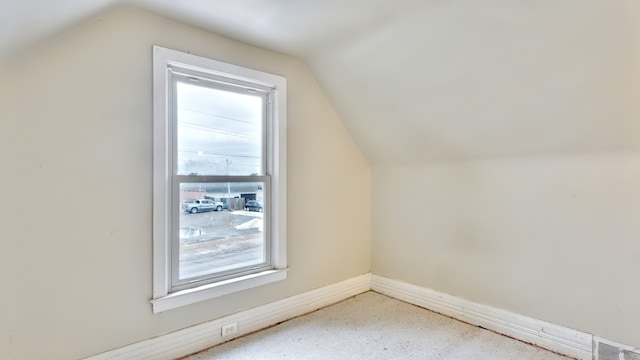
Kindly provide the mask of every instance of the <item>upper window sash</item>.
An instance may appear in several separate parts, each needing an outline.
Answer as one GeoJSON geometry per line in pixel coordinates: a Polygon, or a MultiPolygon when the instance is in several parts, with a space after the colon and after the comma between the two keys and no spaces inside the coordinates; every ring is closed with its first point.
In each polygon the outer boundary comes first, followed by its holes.
{"type": "MultiPolygon", "coordinates": [[[[180,150],[179,137],[179,126],[187,127],[200,128],[205,131],[217,131],[221,134],[226,131],[222,129],[216,129],[210,123],[198,125],[197,123],[179,122],[186,117],[179,118],[179,112],[199,112],[195,110],[181,107],[179,101],[185,101],[183,95],[179,100],[178,87],[181,85],[183,93],[188,90],[197,95],[201,96],[217,94],[223,96],[234,96],[228,94],[238,94],[232,100],[248,100],[252,98],[261,102],[260,107],[261,116],[259,125],[260,133],[252,134],[233,133],[233,129],[228,131],[229,137],[238,136],[252,137],[260,145],[259,154],[253,157],[259,158],[259,168],[244,173],[236,171],[232,173],[218,170],[217,173],[213,168],[199,169],[198,175],[260,175],[271,174],[273,162],[268,159],[272,156],[273,140],[271,129],[275,112],[274,108],[275,88],[262,85],[252,86],[245,81],[237,81],[233,83],[225,82],[208,78],[209,74],[200,73],[196,78],[193,70],[189,76],[175,71],[179,68],[175,64],[168,72],[169,82],[168,96],[171,100],[172,118],[171,125],[172,151],[171,155],[172,171],[174,175],[186,175],[191,172],[179,172],[179,151],[190,145],[185,143],[180,150]]],[[[226,154],[227,158],[242,160],[242,154],[226,154]]],[[[247,130],[254,131],[254,124],[247,122],[245,126],[247,130]]],[[[243,122],[244,119],[236,119],[226,118],[227,122],[243,122]]],[[[251,105],[255,107],[257,104],[254,100],[251,105]]],[[[219,116],[220,120],[225,120],[224,116],[219,116]]],[[[218,153],[223,158],[224,154],[218,153]]],[[[216,114],[205,114],[211,116],[216,114]]]]}

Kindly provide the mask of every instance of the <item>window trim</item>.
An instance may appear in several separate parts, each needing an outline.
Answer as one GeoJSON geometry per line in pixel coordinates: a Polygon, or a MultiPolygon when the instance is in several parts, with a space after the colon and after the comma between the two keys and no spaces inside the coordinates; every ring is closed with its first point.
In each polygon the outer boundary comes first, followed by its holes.
{"type": "Polygon", "coordinates": [[[286,279],[287,266],[286,211],[286,79],[283,77],[157,46],[153,46],[153,294],[151,302],[155,314],[163,311],[286,279]],[[168,73],[171,66],[206,73],[233,82],[237,81],[275,88],[271,118],[271,126],[266,129],[269,140],[265,146],[269,146],[265,172],[270,176],[270,230],[271,268],[261,272],[237,277],[182,290],[171,292],[171,260],[170,256],[172,216],[172,190],[171,186],[173,166],[170,159],[172,159],[171,118],[168,105],[170,81],[168,73]]]}

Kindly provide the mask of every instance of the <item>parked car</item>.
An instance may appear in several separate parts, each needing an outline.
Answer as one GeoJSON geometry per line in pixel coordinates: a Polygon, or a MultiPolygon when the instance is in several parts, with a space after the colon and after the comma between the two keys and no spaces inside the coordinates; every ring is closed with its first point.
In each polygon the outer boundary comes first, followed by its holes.
{"type": "Polygon", "coordinates": [[[253,200],[250,200],[245,203],[245,209],[249,211],[258,211],[262,212],[263,211],[263,207],[261,203],[257,201],[253,200]]]}
{"type": "Polygon", "coordinates": [[[195,213],[209,211],[222,211],[224,206],[223,202],[219,202],[207,199],[197,199],[193,200],[188,200],[182,203],[182,210],[193,214],[195,213]]]}

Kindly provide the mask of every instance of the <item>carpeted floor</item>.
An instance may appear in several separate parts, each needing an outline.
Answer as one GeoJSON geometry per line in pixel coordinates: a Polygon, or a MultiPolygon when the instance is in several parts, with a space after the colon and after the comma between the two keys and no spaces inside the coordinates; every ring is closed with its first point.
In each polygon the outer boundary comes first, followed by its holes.
{"type": "Polygon", "coordinates": [[[243,337],[184,358],[190,360],[235,359],[423,359],[469,360],[476,359],[499,360],[567,360],[567,358],[531,345],[491,332],[373,292],[368,292],[342,302],[262,331],[243,337]]]}

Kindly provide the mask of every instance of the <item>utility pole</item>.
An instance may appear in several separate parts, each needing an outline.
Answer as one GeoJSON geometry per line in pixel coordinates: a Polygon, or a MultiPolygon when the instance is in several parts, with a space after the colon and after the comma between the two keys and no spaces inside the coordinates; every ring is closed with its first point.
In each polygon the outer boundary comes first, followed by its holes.
{"type": "MultiPolygon", "coordinates": [[[[227,172],[227,176],[230,176],[230,166],[232,162],[228,159],[226,159],[227,172]]],[[[230,182],[228,182],[227,185],[228,195],[228,199],[232,198],[231,197],[230,194],[230,182]]]]}

